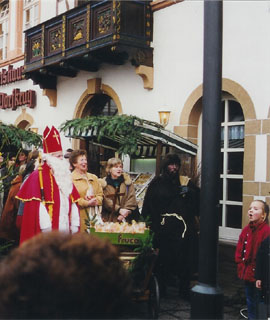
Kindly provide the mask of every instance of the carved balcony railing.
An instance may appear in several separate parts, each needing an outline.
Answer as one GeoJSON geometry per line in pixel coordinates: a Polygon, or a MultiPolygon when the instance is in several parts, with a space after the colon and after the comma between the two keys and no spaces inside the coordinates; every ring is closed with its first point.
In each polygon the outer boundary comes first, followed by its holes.
{"type": "Polygon", "coordinates": [[[75,77],[79,70],[95,72],[99,69],[102,63],[118,64],[120,65],[130,61],[132,65],[137,66],[141,65],[152,66],[152,49],[150,45],[152,38],[152,14],[149,1],[132,1],[89,1],[82,5],[66,12],[25,31],[25,74],[26,78],[30,78],[43,89],[56,89],[57,76],[75,77]]]}

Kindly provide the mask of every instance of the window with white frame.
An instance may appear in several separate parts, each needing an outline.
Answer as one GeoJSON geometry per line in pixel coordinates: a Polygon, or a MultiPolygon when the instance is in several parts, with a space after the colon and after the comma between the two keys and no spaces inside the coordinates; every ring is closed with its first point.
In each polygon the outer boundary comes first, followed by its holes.
{"type": "Polygon", "coordinates": [[[0,60],[6,59],[7,57],[7,50],[8,32],[8,20],[9,6],[8,2],[0,7],[0,60]]]}
{"type": "Polygon", "coordinates": [[[38,24],[39,22],[39,0],[24,0],[23,15],[23,30],[25,30],[34,26],[38,24]]]}
{"type": "Polygon", "coordinates": [[[221,135],[221,144],[220,171],[221,169],[220,177],[221,181],[220,186],[220,199],[219,226],[222,228],[230,228],[241,229],[242,217],[242,213],[243,175],[244,140],[244,117],[241,105],[236,100],[229,96],[222,101],[222,112],[221,135]]]}

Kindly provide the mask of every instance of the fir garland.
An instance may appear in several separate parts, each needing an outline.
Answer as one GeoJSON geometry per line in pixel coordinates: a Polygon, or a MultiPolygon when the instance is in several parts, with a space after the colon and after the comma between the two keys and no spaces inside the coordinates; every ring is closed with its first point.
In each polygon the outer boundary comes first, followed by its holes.
{"type": "Polygon", "coordinates": [[[103,137],[119,140],[119,147],[117,151],[121,154],[130,154],[128,155],[136,154],[138,145],[138,141],[140,140],[141,134],[144,130],[143,125],[145,124],[149,124],[153,125],[158,128],[162,128],[162,126],[155,122],[148,121],[135,116],[127,115],[118,115],[114,116],[89,116],[81,119],[77,119],[69,120],[62,124],[59,131],[62,131],[67,135],[74,137],[83,137],[90,130],[95,133],[98,142],[100,142],[103,137]],[[122,139],[116,139],[120,137],[122,139]]]}
{"type": "Polygon", "coordinates": [[[6,149],[13,149],[18,150],[22,148],[24,144],[34,146],[38,148],[42,145],[42,140],[41,136],[31,131],[24,130],[20,128],[18,128],[13,125],[8,125],[1,123],[0,124],[0,151],[2,151],[6,149]]]}

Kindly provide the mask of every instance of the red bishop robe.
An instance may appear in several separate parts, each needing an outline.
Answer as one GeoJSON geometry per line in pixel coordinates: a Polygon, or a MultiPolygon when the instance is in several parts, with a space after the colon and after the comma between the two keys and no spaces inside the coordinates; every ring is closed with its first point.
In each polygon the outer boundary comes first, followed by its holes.
{"type": "MultiPolygon", "coordinates": [[[[16,197],[24,202],[24,208],[21,227],[20,244],[30,238],[41,232],[39,220],[39,214],[40,204],[43,200],[41,194],[39,170],[35,170],[27,179],[18,193],[16,197]]],[[[59,188],[51,171],[46,162],[42,165],[42,176],[44,192],[44,204],[51,218],[52,226],[52,230],[59,230],[60,197],[59,188]]],[[[69,197],[69,227],[71,227],[71,204],[79,201],[80,195],[73,184],[73,189],[69,197]]]]}

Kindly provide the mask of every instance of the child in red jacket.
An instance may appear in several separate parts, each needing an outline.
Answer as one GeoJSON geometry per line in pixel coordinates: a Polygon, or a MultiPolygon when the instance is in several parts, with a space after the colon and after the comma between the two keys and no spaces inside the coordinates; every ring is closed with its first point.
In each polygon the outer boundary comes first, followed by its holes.
{"type": "Polygon", "coordinates": [[[257,301],[256,294],[255,277],[256,255],[259,247],[261,243],[270,233],[270,228],[268,224],[269,207],[266,202],[260,200],[256,200],[251,203],[248,212],[249,224],[243,229],[240,235],[236,250],[235,256],[235,260],[237,264],[237,270],[239,278],[245,281],[245,289],[248,312],[248,319],[256,319],[256,307],[257,301]]]}

